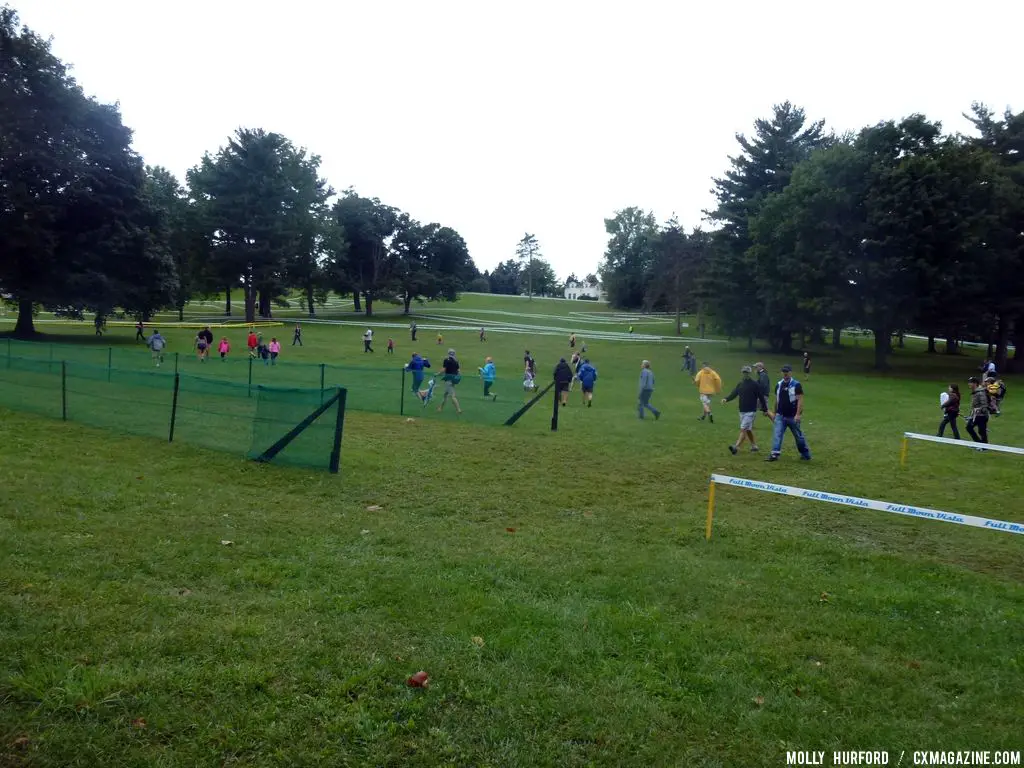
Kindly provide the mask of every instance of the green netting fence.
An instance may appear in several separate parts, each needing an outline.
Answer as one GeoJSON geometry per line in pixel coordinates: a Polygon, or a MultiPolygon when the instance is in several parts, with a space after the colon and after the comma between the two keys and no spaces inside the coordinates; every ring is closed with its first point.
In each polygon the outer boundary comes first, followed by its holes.
{"type": "Polygon", "coordinates": [[[189,443],[215,450],[244,455],[252,459],[338,471],[347,392],[342,388],[301,388],[242,383],[196,376],[166,368],[140,371],[66,360],[10,356],[0,359],[0,406],[133,434],[189,443]]]}
{"type": "MultiPolygon", "coordinates": [[[[403,370],[404,360],[396,359],[388,368],[293,361],[284,355],[274,363],[250,358],[247,351],[235,352],[223,361],[214,351],[204,363],[191,352],[166,352],[159,367],[141,343],[134,347],[24,342],[8,338],[0,341],[0,368],[5,360],[23,359],[51,363],[85,364],[106,371],[107,381],[133,373],[172,378],[175,373],[211,381],[210,387],[218,383],[244,387],[247,395],[261,387],[269,388],[330,390],[339,386],[347,390],[346,409],[419,418],[453,418],[455,408],[449,403],[441,414],[437,410],[444,395],[444,384],[438,375],[432,400],[426,404],[416,395],[412,374],[403,370]]],[[[524,391],[522,376],[499,376],[490,388],[490,396],[484,397],[484,386],[474,366],[464,365],[465,374],[455,390],[462,410],[461,421],[494,425],[508,424],[535,392],[524,391]]],[[[428,370],[420,388],[425,390],[436,369],[428,370]]]]}

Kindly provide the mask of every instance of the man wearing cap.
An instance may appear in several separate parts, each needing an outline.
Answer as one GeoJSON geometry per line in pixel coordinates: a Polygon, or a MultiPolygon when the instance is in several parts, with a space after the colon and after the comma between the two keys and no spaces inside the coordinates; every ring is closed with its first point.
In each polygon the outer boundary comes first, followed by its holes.
{"type": "Polygon", "coordinates": [[[811,456],[807,443],[801,429],[804,393],[800,382],[793,378],[791,366],[785,364],[782,368],[782,379],[776,384],[776,411],[774,419],[773,441],[772,450],[766,461],[773,462],[778,460],[781,453],[782,443],[785,431],[787,427],[793,434],[802,460],[809,461],[811,456]]]}
{"type": "Polygon", "coordinates": [[[758,407],[764,413],[768,412],[767,402],[757,382],[751,378],[752,370],[750,366],[743,366],[741,370],[742,379],[728,396],[721,401],[723,405],[738,397],[739,401],[740,429],[739,435],[735,444],[729,446],[729,450],[733,455],[737,454],[745,439],[750,441],[752,453],[759,450],[752,428],[758,407]]]}
{"type": "Polygon", "coordinates": [[[460,366],[454,349],[449,349],[446,359],[443,361],[442,366],[444,372],[443,377],[445,387],[441,404],[437,409],[438,413],[442,411],[445,405],[450,398],[456,410],[457,415],[462,413],[461,408],[458,400],[455,394],[455,387],[461,381],[460,366]]]}
{"type": "Polygon", "coordinates": [[[703,362],[701,369],[694,378],[694,382],[698,389],[703,410],[699,420],[709,419],[713,423],[713,416],[711,412],[712,397],[721,392],[721,377],[710,366],[708,362],[703,362]]]}

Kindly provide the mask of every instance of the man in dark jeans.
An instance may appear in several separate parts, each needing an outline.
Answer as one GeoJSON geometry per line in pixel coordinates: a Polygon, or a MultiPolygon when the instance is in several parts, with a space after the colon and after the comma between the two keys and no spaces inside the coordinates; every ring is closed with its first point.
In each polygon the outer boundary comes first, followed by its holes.
{"type": "Polygon", "coordinates": [[[966,429],[974,442],[988,443],[987,427],[989,419],[989,400],[987,390],[981,384],[978,377],[971,376],[968,381],[972,393],[971,402],[971,414],[966,423],[966,429]]]}
{"type": "Polygon", "coordinates": [[[786,364],[782,368],[783,378],[776,384],[776,413],[774,419],[774,426],[772,452],[765,461],[773,462],[779,460],[784,435],[787,428],[793,433],[801,460],[810,461],[811,455],[801,428],[804,394],[801,383],[792,377],[792,367],[786,364]]]}

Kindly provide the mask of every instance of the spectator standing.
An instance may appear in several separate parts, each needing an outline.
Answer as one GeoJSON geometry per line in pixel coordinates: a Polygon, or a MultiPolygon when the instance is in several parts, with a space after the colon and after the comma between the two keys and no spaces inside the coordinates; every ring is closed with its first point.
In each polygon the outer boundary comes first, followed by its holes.
{"type": "Polygon", "coordinates": [[[363,333],[364,353],[370,352],[371,353],[375,351],[372,348],[373,333],[372,329],[368,329],[363,333]]]}
{"type": "Polygon", "coordinates": [[[728,396],[721,401],[723,405],[738,397],[739,401],[740,431],[735,444],[729,446],[729,450],[733,455],[737,454],[745,439],[750,441],[752,453],[759,450],[753,430],[753,425],[758,409],[767,414],[768,408],[766,400],[757,381],[751,378],[752,370],[750,366],[743,366],[741,370],[742,379],[728,396]]]}
{"type": "Polygon", "coordinates": [[[303,347],[302,336],[302,331],[301,324],[296,323],[293,334],[292,346],[298,345],[303,347]]]}
{"type": "Polygon", "coordinates": [[[801,383],[792,377],[792,367],[785,364],[782,368],[782,379],[776,384],[776,409],[774,418],[773,441],[772,450],[766,461],[773,462],[779,459],[786,429],[791,430],[802,460],[810,461],[811,455],[801,427],[804,399],[804,394],[801,383]]]}
{"type": "Polygon", "coordinates": [[[417,325],[414,321],[410,325],[411,341],[415,342],[417,339],[417,325]]]}
{"type": "Polygon", "coordinates": [[[803,357],[803,372],[805,377],[809,378],[811,371],[811,360],[808,352],[804,352],[803,357]]]}
{"type": "Polygon", "coordinates": [[[646,409],[652,412],[656,421],[660,418],[661,412],[649,403],[655,388],[655,378],[649,360],[643,360],[640,376],[638,392],[638,418],[644,420],[644,410],[646,409]]]}

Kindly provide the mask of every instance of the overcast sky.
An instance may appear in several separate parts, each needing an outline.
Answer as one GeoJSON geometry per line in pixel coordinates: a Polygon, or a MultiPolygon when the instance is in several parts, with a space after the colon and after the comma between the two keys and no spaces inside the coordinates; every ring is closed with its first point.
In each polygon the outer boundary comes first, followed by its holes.
{"type": "Polygon", "coordinates": [[[207,151],[215,152],[238,126],[278,131],[323,158],[322,172],[337,191],[351,186],[426,221],[452,226],[463,235],[478,266],[485,270],[510,257],[524,232],[534,233],[559,277],[596,271],[606,244],[603,220],[624,206],[643,206],[663,220],[675,212],[688,229],[701,223],[701,210],[711,205],[711,177],[722,173],[737,147],[734,137],[787,98],[840,132],[918,111],[954,130],[969,130],[960,116],[977,99],[998,110],[1024,108],[1019,47],[1024,1],[992,0],[970,4],[948,0],[838,3],[777,0],[627,2],[439,0],[294,0],[284,3],[232,0],[10,0],[28,26],[48,37],[89,93],[104,101],[117,101],[147,163],[166,166],[180,177],[207,151]]]}

